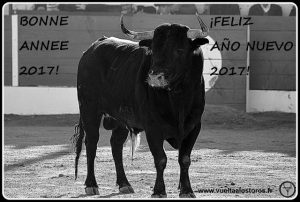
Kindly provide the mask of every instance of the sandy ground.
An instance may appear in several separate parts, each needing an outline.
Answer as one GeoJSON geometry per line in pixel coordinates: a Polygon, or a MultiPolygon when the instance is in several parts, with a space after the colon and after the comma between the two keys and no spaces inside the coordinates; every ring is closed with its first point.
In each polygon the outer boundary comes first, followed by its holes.
{"type": "MultiPolygon", "coordinates": [[[[95,165],[96,178],[99,186],[100,195],[92,196],[87,196],[84,191],[84,183],[86,175],[86,160],[85,149],[82,153],[79,165],[79,178],[74,181],[74,154],[71,147],[70,138],[74,132],[74,125],[78,119],[79,115],[27,116],[5,115],[3,159],[4,175],[2,193],[7,198],[136,198],[150,198],[155,180],[156,175],[152,156],[149,149],[143,133],[141,140],[141,144],[135,155],[132,163],[128,146],[124,146],[124,166],[128,179],[135,190],[135,194],[119,194],[116,184],[116,178],[114,164],[109,143],[110,132],[101,128],[95,165]]],[[[231,108],[207,105],[203,119],[203,126],[191,156],[192,162],[190,169],[190,177],[192,186],[197,198],[213,199],[218,198],[283,198],[279,192],[279,185],[285,181],[290,181],[296,184],[296,114],[274,113],[246,114],[231,108]],[[233,190],[240,189],[249,190],[242,193],[223,193],[229,189],[233,190]],[[204,193],[202,189],[211,189],[212,193],[204,193]]],[[[178,198],[179,166],[177,160],[178,153],[165,142],[165,147],[168,158],[167,167],[165,171],[165,181],[168,198],[178,198]]]]}

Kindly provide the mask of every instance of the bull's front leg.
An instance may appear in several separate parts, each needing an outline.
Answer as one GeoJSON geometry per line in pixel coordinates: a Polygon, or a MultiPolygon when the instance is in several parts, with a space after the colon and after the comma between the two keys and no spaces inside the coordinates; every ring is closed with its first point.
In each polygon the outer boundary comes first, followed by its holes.
{"type": "Polygon", "coordinates": [[[200,131],[201,127],[201,123],[200,123],[196,125],[196,126],[183,141],[179,150],[179,153],[178,160],[180,167],[180,173],[179,188],[180,192],[179,197],[182,198],[194,198],[196,197],[191,187],[189,176],[189,168],[191,163],[190,156],[192,149],[200,131]]]}
{"type": "Polygon", "coordinates": [[[163,146],[163,137],[161,133],[161,131],[156,131],[150,130],[152,131],[146,131],[146,135],[148,144],[151,152],[154,158],[154,162],[157,174],[156,177],[155,185],[153,190],[153,194],[150,196],[153,198],[166,198],[167,196],[165,189],[165,185],[163,176],[165,168],[166,168],[167,161],[167,157],[164,151],[163,146]]]}

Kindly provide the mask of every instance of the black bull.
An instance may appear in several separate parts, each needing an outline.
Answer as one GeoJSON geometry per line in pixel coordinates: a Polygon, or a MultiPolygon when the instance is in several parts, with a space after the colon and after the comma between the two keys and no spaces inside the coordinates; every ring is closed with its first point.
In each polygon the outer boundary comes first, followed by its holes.
{"type": "MultiPolygon", "coordinates": [[[[167,158],[163,146],[164,140],[168,141],[173,147],[179,150],[178,160],[180,167],[180,178],[179,183],[180,197],[195,197],[190,183],[188,171],[191,162],[190,157],[193,146],[201,129],[201,117],[204,110],[205,100],[205,93],[203,75],[203,56],[199,46],[209,42],[206,38],[200,37],[193,39],[189,38],[188,27],[176,24],[163,24],[150,34],[150,38],[142,39],[137,43],[130,41],[104,37],[93,43],[83,55],[78,66],[77,88],[80,114],[80,118],[77,132],[74,136],[76,149],[75,174],[77,178],[77,165],[82,145],[82,141],[85,133],[85,141],[87,157],[87,177],[85,182],[87,194],[99,194],[94,172],[94,160],[96,153],[100,123],[103,115],[111,118],[104,118],[104,127],[113,131],[110,141],[117,174],[117,182],[121,193],[134,193],[133,189],[127,179],[124,171],[122,157],[123,145],[129,132],[136,134],[141,131],[145,131],[147,141],[154,160],[157,175],[152,197],[166,197],[163,173],[167,163],[167,158]]],[[[123,32],[129,35],[136,36],[137,32],[130,31],[122,27],[123,32]]]]}

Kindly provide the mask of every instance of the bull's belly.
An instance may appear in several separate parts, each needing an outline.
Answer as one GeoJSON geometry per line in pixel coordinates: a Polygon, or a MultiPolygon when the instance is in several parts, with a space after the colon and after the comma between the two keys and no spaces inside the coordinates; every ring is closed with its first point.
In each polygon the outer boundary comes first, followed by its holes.
{"type": "MultiPolygon", "coordinates": [[[[103,113],[107,116],[111,117],[116,120],[119,124],[125,125],[127,127],[134,128],[142,130],[145,130],[145,125],[143,121],[140,116],[141,116],[138,111],[135,111],[133,107],[129,105],[121,104],[113,104],[111,100],[109,103],[107,99],[102,99],[104,105],[102,105],[102,113],[103,113]]],[[[165,140],[174,138],[177,139],[178,133],[178,127],[171,125],[167,124],[166,122],[162,123],[154,123],[153,127],[156,127],[160,129],[157,132],[161,134],[165,140]]]]}
{"type": "Polygon", "coordinates": [[[125,125],[126,127],[135,128],[142,130],[144,130],[144,128],[142,122],[136,112],[134,112],[133,108],[132,108],[128,106],[119,106],[117,107],[110,107],[110,109],[104,110],[106,109],[102,110],[106,116],[112,117],[114,119],[122,125],[125,125]]]}

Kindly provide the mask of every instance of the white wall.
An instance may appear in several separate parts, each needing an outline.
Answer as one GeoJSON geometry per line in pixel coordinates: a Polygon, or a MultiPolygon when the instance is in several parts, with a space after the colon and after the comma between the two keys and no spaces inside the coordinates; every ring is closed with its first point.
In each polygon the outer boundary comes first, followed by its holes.
{"type": "MultiPolygon", "coordinates": [[[[22,115],[45,114],[78,114],[79,112],[76,88],[62,87],[4,87],[4,95],[3,93],[4,101],[4,114],[18,114],[22,115]]],[[[296,113],[297,108],[296,103],[297,95],[295,91],[275,91],[253,90],[249,91],[248,107],[249,107],[247,112],[257,112],[274,111],[296,113]]]]}
{"type": "Polygon", "coordinates": [[[4,101],[4,114],[18,114],[22,115],[45,114],[75,114],[79,113],[79,110],[77,96],[77,92],[76,88],[60,87],[4,87],[4,95],[3,93],[4,101]]]}
{"type": "Polygon", "coordinates": [[[261,90],[250,90],[249,92],[248,107],[249,107],[247,112],[257,112],[274,111],[296,113],[297,105],[296,107],[297,101],[297,97],[296,91],[281,91],[261,90]]]}

